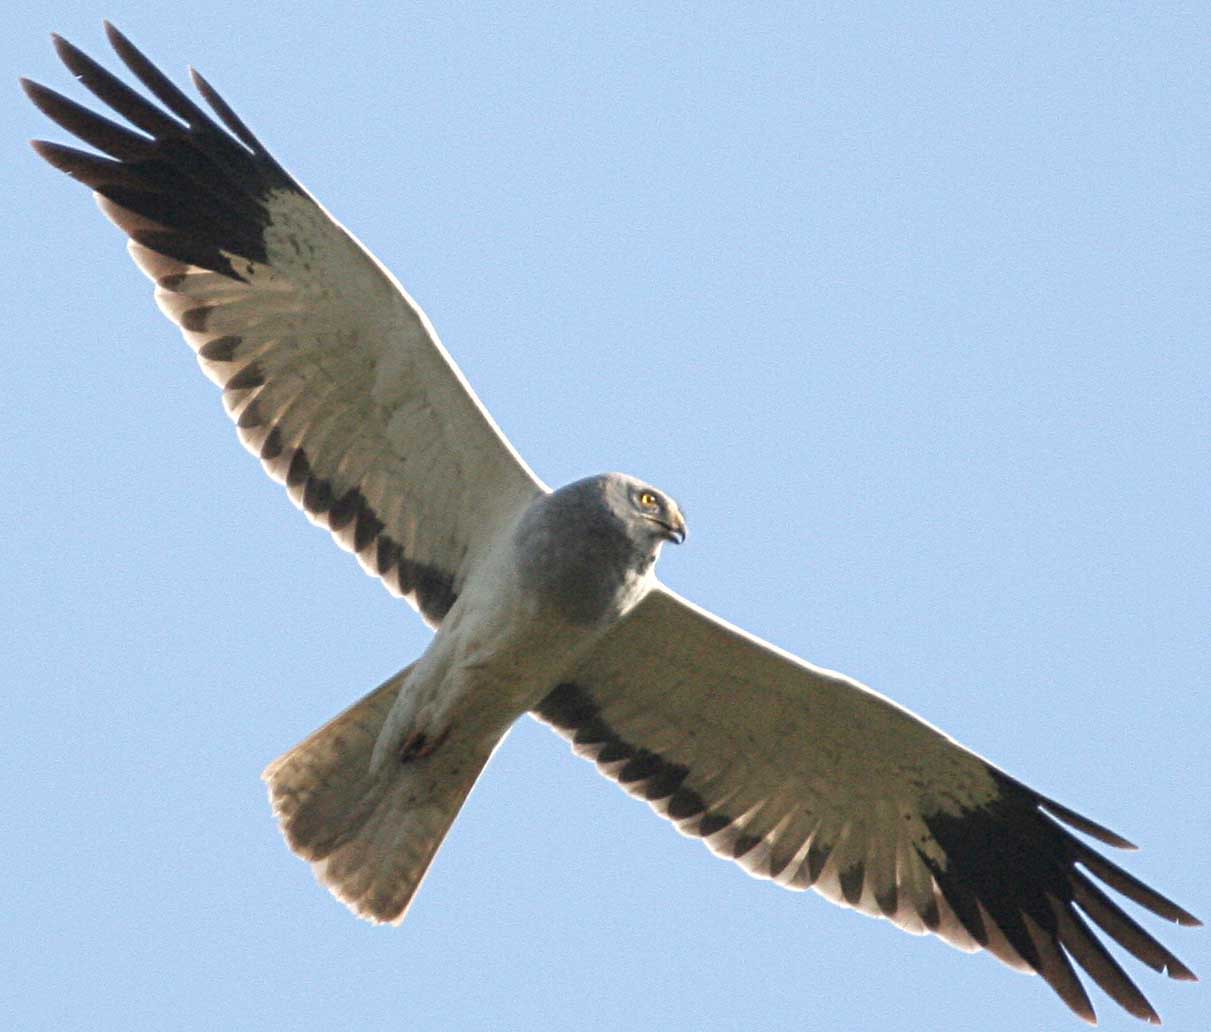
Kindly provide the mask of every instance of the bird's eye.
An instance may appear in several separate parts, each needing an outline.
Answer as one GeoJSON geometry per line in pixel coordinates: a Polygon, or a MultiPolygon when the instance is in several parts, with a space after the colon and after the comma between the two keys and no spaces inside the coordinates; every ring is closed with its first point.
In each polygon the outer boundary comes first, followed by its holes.
{"type": "Polygon", "coordinates": [[[643,492],[639,497],[640,504],[645,508],[653,508],[657,507],[657,497],[651,492],[643,492]]]}

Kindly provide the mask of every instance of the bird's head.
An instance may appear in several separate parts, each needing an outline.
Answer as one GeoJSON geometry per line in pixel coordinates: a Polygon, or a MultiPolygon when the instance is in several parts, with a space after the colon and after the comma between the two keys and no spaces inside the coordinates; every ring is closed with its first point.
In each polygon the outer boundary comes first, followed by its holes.
{"type": "Polygon", "coordinates": [[[687,534],[686,522],[676,502],[663,492],[631,476],[616,473],[605,476],[607,501],[614,514],[625,524],[632,539],[638,541],[651,541],[654,546],[667,540],[679,544],[685,541],[687,534]]]}

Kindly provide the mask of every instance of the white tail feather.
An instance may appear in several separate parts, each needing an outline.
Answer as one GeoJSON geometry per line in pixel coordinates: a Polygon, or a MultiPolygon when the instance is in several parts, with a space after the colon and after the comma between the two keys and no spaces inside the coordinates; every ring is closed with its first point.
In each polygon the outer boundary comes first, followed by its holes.
{"type": "Polygon", "coordinates": [[[310,863],[318,879],[360,916],[373,922],[400,923],[447,831],[491,754],[496,742],[465,742],[455,733],[430,755],[404,763],[391,761],[372,769],[371,758],[379,733],[408,672],[406,668],[267,767],[262,776],[269,786],[270,799],[290,848],[310,863]]]}

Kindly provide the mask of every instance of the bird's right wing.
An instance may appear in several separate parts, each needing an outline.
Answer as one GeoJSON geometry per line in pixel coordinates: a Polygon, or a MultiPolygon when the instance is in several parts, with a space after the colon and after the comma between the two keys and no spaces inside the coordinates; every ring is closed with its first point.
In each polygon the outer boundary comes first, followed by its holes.
{"type": "Polygon", "coordinates": [[[715,617],[660,586],[604,636],[536,709],[536,715],[572,741],[574,750],[689,835],[702,837],[715,853],[790,889],[814,888],[835,903],[885,918],[913,933],[931,932],[963,950],[985,949],[1015,968],[1040,974],[1075,1012],[1090,1021],[1094,1010],[1068,958],[1074,958],[1112,998],[1137,1017],[1157,1021],[1155,1011],[1089,927],[1089,920],[1147,966],[1187,980],[1193,973],[1108,897],[1095,878],[1167,920],[1196,925],[1196,918],[1122,870],[1060,826],[1064,823],[1113,846],[1129,846],[1121,837],[1026,787],[896,704],[843,675],[812,666],[715,617]]]}
{"type": "Polygon", "coordinates": [[[194,73],[194,81],[225,129],[182,93],[122,35],[107,25],[110,42],[127,66],[164,108],[155,105],[61,38],[54,42],[62,60],[82,83],[139,131],[132,131],[34,82],[23,84],[40,110],[101,154],[41,141],[33,145],[48,162],[94,189],[103,211],[130,237],[129,251],[156,286],[156,302],[183,332],[207,375],[224,388],[224,402],[243,442],[313,521],[325,527],[394,593],[405,597],[435,626],[450,608],[468,571],[502,526],[544,489],[497,428],[441,345],[425,316],[394,278],[283,169],[209,85],[194,73]]]}

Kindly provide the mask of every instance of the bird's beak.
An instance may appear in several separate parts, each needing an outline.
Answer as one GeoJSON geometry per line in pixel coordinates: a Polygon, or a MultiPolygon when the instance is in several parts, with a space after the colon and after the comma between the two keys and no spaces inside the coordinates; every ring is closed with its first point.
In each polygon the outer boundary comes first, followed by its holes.
{"type": "Polygon", "coordinates": [[[666,539],[676,544],[683,544],[687,537],[687,527],[684,519],[680,513],[673,513],[669,522],[661,521],[661,526],[665,528],[666,532],[666,539]]]}

